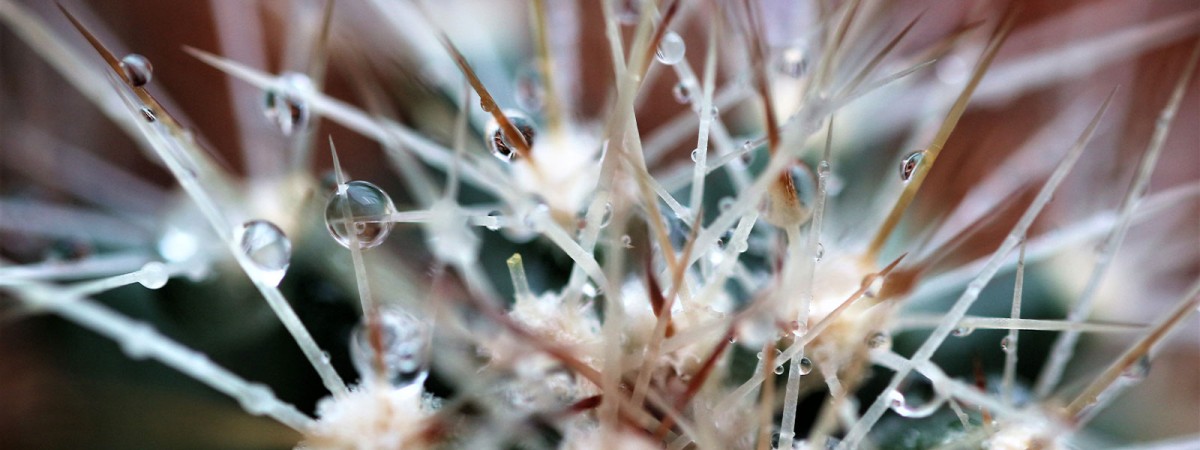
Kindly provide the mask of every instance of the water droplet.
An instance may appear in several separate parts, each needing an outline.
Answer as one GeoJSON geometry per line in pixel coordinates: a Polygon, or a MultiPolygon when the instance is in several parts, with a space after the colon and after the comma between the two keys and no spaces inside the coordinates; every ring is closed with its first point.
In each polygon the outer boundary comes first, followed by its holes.
{"type": "Polygon", "coordinates": [[[1000,343],[1001,349],[1007,353],[1012,351],[1013,349],[1011,336],[1005,336],[1000,343]]]}
{"type": "MultiPolygon", "coordinates": [[[[502,161],[507,162],[518,156],[518,146],[509,141],[499,123],[494,118],[487,124],[487,145],[492,154],[502,161]]],[[[512,110],[507,110],[503,112],[508,120],[518,131],[522,136],[528,149],[532,149],[536,135],[536,131],[532,121],[522,113],[512,110]]]]}
{"type": "Polygon", "coordinates": [[[814,257],[814,261],[819,261],[823,258],[824,252],[824,248],[822,243],[818,242],[816,245],[814,257]]]}
{"type": "Polygon", "coordinates": [[[389,217],[395,212],[392,200],[383,190],[371,183],[363,181],[350,181],[344,187],[344,192],[339,192],[330,198],[325,211],[325,219],[328,230],[341,245],[349,248],[352,238],[347,226],[347,215],[354,228],[354,238],[360,248],[364,249],[376,247],[384,241],[393,227],[389,217]]]}
{"type": "Polygon", "coordinates": [[[799,361],[798,367],[800,375],[807,375],[812,372],[813,367],[813,363],[810,358],[806,357],[802,357],[799,361]]]}
{"type": "Polygon", "coordinates": [[[756,353],[756,357],[758,360],[762,360],[764,356],[763,352],[759,351],[761,352],[756,353]]]}
{"type": "Polygon", "coordinates": [[[656,57],[658,61],[666,65],[673,65],[678,63],[683,60],[686,48],[683,39],[676,33],[672,31],[665,34],[662,38],[656,52],[656,57]]]}
{"type": "Polygon", "coordinates": [[[888,398],[890,407],[895,410],[904,407],[906,403],[905,396],[901,393],[895,390],[892,390],[887,393],[887,398],[888,398]]]}
{"type": "Polygon", "coordinates": [[[699,162],[700,154],[700,149],[698,148],[694,148],[696,149],[693,149],[690,155],[693,162],[699,162]]]}
{"type": "Polygon", "coordinates": [[[883,286],[883,278],[875,274],[870,274],[865,276],[861,285],[867,287],[863,295],[867,298],[874,298],[878,296],[883,286]]]}
{"type": "Polygon", "coordinates": [[[973,333],[975,329],[974,327],[960,326],[951,331],[951,335],[958,337],[964,337],[969,335],[973,333]]]}
{"type": "Polygon", "coordinates": [[[900,165],[900,174],[901,180],[905,182],[909,181],[921,162],[925,154],[925,150],[918,150],[910,153],[903,158],[900,165]]]}
{"type": "Polygon", "coordinates": [[[594,298],[598,295],[598,291],[595,285],[591,281],[587,281],[582,285],[581,289],[581,293],[585,296],[590,298],[594,298]]]}
{"type": "Polygon", "coordinates": [[[797,47],[789,47],[780,53],[776,62],[776,66],[779,72],[789,77],[798,78],[804,75],[807,71],[807,61],[801,49],[797,47]]]}
{"type": "Polygon", "coordinates": [[[145,121],[149,123],[153,123],[157,121],[156,116],[152,109],[147,107],[143,107],[140,111],[142,117],[145,121]]]}
{"type": "Polygon", "coordinates": [[[269,285],[277,286],[285,275],[290,263],[292,245],[285,233],[272,223],[264,220],[254,220],[244,223],[236,232],[236,238],[240,244],[241,250],[252,263],[257,272],[255,275],[269,285]]]}
{"type": "Polygon", "coordinates": [[[736,201],[733,197],[726,196],[721,198],[718,202],[718,206],[721,211],[727,211],[733,208],[736,201]]]}
{"type": "Polygon", "coordinates": [[[500,211],[492,211],[487,214],[488,221],[485,222],[485,227],[490,230],[495,231],[500,229],[501,225],[500,221],[501,213],[500,211]]]}
{"type": "Polygon", "coordinates": [[[752,140],[746,140],[739,151],[739,160],[744,164],[748,166],[754,163],[756,155],[755,149],[758,147],[752,140]]]}
{"type": "Polygon", "coordinates": [[[641,0],[621,0],[617,5],[615,13],[618,22],[624,25],[634,25],[640,20],[641,0]]]}
{"type": "Polygon", "coordinates": [[[691,92],[685,83],[681,82],[674,86],[672,91],[674,98],[678,103],[683,104],[688,104],[691,100],[691,92]]]}
{"type": "Polygon", "coordinates": [[[427,328],[420,320],[405,312],[393,309],[381,309],[378,313],[378,344],[381,351],[377,356],[377,350],[372,343],[371,323],[367,320],[356,327],[351,345],[351,356],[355,366],[364,378],[376,379],[379,375],[384,376],[382,380],[397,388],[424,382],[428,372],[429,333],[427,328]]]}
{"type": "Polygon", "coordinates": [[[804,335],[808,332],[808,327],[806,323],[799,322],[799,321],[794,320],[789,323],[793,336],[800,337],[804,335]]]}
{"type": "Polygon", "coordinates": [[[285,135],[290,135],[295,131],[306,127],[309,121],[310,113],[310,108],[304,96],[315,90],[311,80],[304,74],[292,72],[287,72],[280,75],[273,86],[266,89],[264,93],[264,115],[285,135]]]}
{"type": "Polygon", "coordinates": [[[550,212],[549,207],[544,203],[539,203],[527,211],[523,218],[523,224],[528,229],[536,232],[540,232],[542,228],[542,221],[546,220],[550,212]]]}
{"type": "Polygon", "coordinates": [[[134,87],[141,87],[147,84],[151,81],[153,72],[153,67],[149,60],[143,56],[138,54],[129,54],[121,59],[119,65],[128,81],[129,84],[134,87]]]}
{"type": "Polygon", "coordinates": [[[784,367],[783,365],[779,365],[774,368],[774,371],[773,371],[775,375],[782,375],[784,372],[784,367]]]}
{"type": "Polygon", "coordinates": [[[239,404],[247,413],[254,415],[263,415],[269,412],[274,401],[275,397],[272,391],[264,385],[256,383],[250,383],[238,398],[239,404]]]}
{"type": "Polygon", "coordinates": [[[891,348],[892,340],[890,334],[883,332],[875,332],[868,338],[867,342],[868,348],[875,349],[887,350],[891,348]]]}
{"type": "Polygon", "coordinates": [[[710,110],[710,113],[711,117],[715,119],[719,117],[720,113],[719,108],[715,105],[713,105],[710,110]]]}
{"type": "Polygon", "coordinates": [[[611,222],[613,215],[613,211],[611,203],[605,203],[602,216],[598,227],[602,229],[607,227],[611,222]]]}
{"type": "Polygon", "coordinates": [[[169,276],[165,265],[161,262],[151,261],[142,266],[138,273],[138,283],[149,289],[158,289],[162,287],[167,283],[169,276]]]}
{"type": "Polygon", "coordinates": [[[1127,380],[1132,381],[1143,381],[1147,376],[1151,367],[1151,361],[1149,355],[1144,355],[1131,365],[1120,375],[1127,380]]]}
{"type": "Polygon", "coordinates": [[[514,95],[517,105],[522,109],[529,111],[540,111],[544,105],[544,100],[546,92],[544,83],[539,69],[537,64],[528,64],[518,71],[515,76],[515,91],[514,95]]]}
{"type": "Polygon", "coordinates": [[[624,248],[629,249],[633,248],[632,239],[629,235],[626,234],[621,237],[621,242],[624,247],[624,248]]]}

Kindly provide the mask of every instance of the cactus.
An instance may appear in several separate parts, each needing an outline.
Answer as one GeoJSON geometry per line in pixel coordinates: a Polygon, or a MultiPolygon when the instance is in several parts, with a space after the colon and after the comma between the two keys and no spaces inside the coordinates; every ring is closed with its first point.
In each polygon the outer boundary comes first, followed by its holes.
{"type": "Polygon", "coordinates": [[[3,447],[396,448],[1088,448],[1128,444],[1196,445],[1195,342],[1182,342],[1200,302],[1199,172],[1195,163],[1200,10],[1189,4],[1097,2],[1077,5],[823,1],[384,2],[215,2],[171,6],[212,14],[144,19],[167,7],[127,2],[129,21],[84,6],[0,0],[0,96],[0,207],[0,397],[18,398],[0,420],[3,447]],[[219,42],[175,41],[169,30],[193,30],[219,42]]]}

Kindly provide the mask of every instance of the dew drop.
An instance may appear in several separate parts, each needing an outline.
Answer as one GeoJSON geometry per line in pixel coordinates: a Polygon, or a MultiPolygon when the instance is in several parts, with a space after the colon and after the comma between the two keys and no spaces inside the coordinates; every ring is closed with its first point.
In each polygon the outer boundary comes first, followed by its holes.
{"type": "Polygon", "coordinates": [[[619,0],[615,13],[618,22],[624,25],[634,25],[639,21],[640,17],[641,4],[642,0],[619,0]]]}
{"type": "Polygon", "coordinates": [[[736,201],[733,197],[726,196],[721,198],[718,202],[718,206],[721,211],[727,211],[733,208],[736,201]]]}
{"type": "Polygon", "coordinates": [[[887,393],[887,398],[888,398],[890,407],[894,410],[904,408],[906,404],[905,396],[901,393],[895,390],[892,390],[887,393]]]}
{"type": "Polygon", "coordinates": [[[632,239],[629,235],[626,234],[621,237],[621,242],[624,247],[624,248],[629,249],[633,248],[632,239]]]}
{"type": "Polygon", "coordinates": [[[807,71],[807,61],[801,49],[797,47],[789,47],[780,53],[776,62],[776,66],[779,72],[791,78],[798,78],[804,75],[807,71]]]}
{"type": "Polygon", "coordinates": [[[377,360],[377,349],[373,346],[369,320],[356,326],[351,346],[351,356],[355,366],[364,378],[376,379],[380,375],[384,376],[382,380],[396,388],[423,383],[428,373],[429,332],[427,327],[420,320],[405,312],[393,309],[382,309],[378,312],[379,352],[377,360]]]}
{"type": "Polygon", "coordinates": [[[900,174],[901,180],[905,182],[909,181],[923,159],[925,152],[924,150],[918,150],[910,153],[903,158],[900,165],[900,174]]]}
{"type": "Polygon", "coordinates": [[[156,115],[151,108],[144,107],[140,109],[141,116],[144,120],[149,123],[153,123],[157,121],[156,115]]]}
{"type": "Polygon", "coordinates": [[[973,333],[975,329],[973,327],[961,326],[952,330],[951,335],[958,337],[964,337],[969,335],[973,333]]]}
{"type": "Polygon", "coordinates": [[[280,75],[273,86],[265,90],[263,107],[266,118],[276,126],[285,136],[290,135],[295,131],[306,127],[309,121],[310,114],[310,108],[304,96],[315,90],[311,80],[304,74],[293,72],[287,72],[280,75]]]}
{"type": "Polygon", "coordinates": [[[613,211],[611,203],[605,203],[602,216],[598,227],[602,229],[607,227],[611,222],[613,215],[613,211]]]}
{"type": "Polygon", "coordinates": [[[1012,344],[1012,340],[1010,336],[1005,336],[1000,343],[1001,349],[1007,353],[1013,350],[1012,344]]]}
{"type": "Polygon", "coordinates": [[[656,52],[656,57],[658,61],[666,65],[674,65],[683,60],[686,48],[683,39],[676,33],[672,31],[665,34],[662,38],[656,52]]]}
{"type": "Polygon", "coordinates": [[[292,249],[292,245],[285,233],[272,223],[264,220],[254,220],[244,223],[235,233],[242,252],[253,264],[255,271],[254,275],[269,285],[277,286],[283,278],[289,266],[292,249]]]}
{"type": "Polygon", "coordinates": [[[143,56],[138,54],[129,54],[121,59],[119,65],[128,81],[129,84],[134,87],[141,87],[147,84],[151,81],[153,72],[153,67],[149,60],[143,56]]]}
{"type": "Polygon", "coordinates": [[[814,257],[814,261],[820,261],[823,257],[824,253],[824,249],[823,245],[819,241],[816,245],[814,257]]]}
{"type": "Polygon", "coordinates": [[[487,220],[485,223],[485,227],[490,230],[493,231],[499,230],[501,227],[500,219],[501,215],[501,211],[492,211],[487,214],[487,220]]]}
{"type": "Polygon", "coordinates": [[[861,285],[867,288],[864,292],[864,297],[870,298],[874,298],[878,296],[883,286],[883,277],[873,274],[865,276],[861,285]]]}
{"type": "Polygon", "coordinates": [[[710,110],[710,113],[711,117],[715,119],[719,117],[720,113],[719,108],[715,105],[713,105],[710,110]]]}
{"type": "Polygon", "coordinates": [[[774,368],[774,371],[773,371],[775,375],[782,375],[784,372],[784,367],[783,365],[779,365],[774,368]]]}
{"type": "Polygon", "coordinates": [[[161,262],[151,261],[142,266],[138,273],[138,283],[149,289],[158,289],[162,287],[167,283],[169,276],[165,265],[161,262]]]}
{"type": "Polygon", "coordinates": [[[546,91],[544,83],[541,76],[541,73],[536,64],[529,64],[520,69],[515,76],[515,91],[514,95],[517,105],[521,108],[528,111],[539,111],[543,108],[546,91]]]}
{"type": "Polygon", "coordinates": [[[883,332],[875,332],[868,338],[867,343],[868,347],[872,349],[877,349],[886,350],[891,348],[892,342],[890,334],[883,332]]]}
{"type": "Polygon", "coordinates": [[[799,360],[799,364],[798,366],[799,370],[799,374],[803,375],[807,375],[812,372],[813,366],[813,362],[807,357],[803,357],[799,360]]]}
{"type": "Polygon", "coordinates": [[[1148,354],[1143,356],[1123,371],[1121,375],[1124,379],[1131,381],[1143,381],[1147,376],[1151,367],[1151,361],[1148,354]]]}
{"type": "MultiPolygon", "coordinates": [[[[518,156],[518,147],[508,140],[498,122],[494,118],[487,124],[487,145],[492,154],[502,161],[507,162],[518,156]]],[[[526,148],[532,149],[536,135],[536,131],[532,121],[524,114],[514,110],[505,110],[504,114],[512,125],[520,132],[526,144],[526,148]]]]}
{"type": "Polygon", "coordinates": [[[690,155],[693,162],[699,162],[700,154],[700,149],[698,148],[694,148],[696,149],[693,149],[690,155]]]}
{"type": "Polygon", "coordinates": [[[347,215],[353,225],[354,233],[353,239],[357,241],[358,247],[364,249],[376,247],[386,239],[392,228],[390,217],[395,211],[392,201],[386,193],[374,184],[364,181],[350,181],[344,187],[344,191],[336,193],[330,198],[325,211],[325,219],[328,231],[342,245],[349,248],[352,238],[347,226],[347,215]]]}
{"type": "Polygon", "coordinates": [[[672,90],[674,98],[678,103],[683,104],[688,104],[691,100],[691,92],[685,83],[681,82],[676,84],[672,90]]]}

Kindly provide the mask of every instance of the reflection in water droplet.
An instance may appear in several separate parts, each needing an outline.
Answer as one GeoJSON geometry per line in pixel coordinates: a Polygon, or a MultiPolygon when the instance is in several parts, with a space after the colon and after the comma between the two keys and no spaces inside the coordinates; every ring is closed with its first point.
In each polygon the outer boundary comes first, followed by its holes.
{"type": "Polygon", "coordinates": [[[292,244],[285,234],[276,225],[264,220],[253,220],[245,223],[236,231],[236,238],[239,242],[241,251],[252,263],[257,272],[250,275],[256,276],[267,284],[277,286],[285,275],[290,263],[292,244]]]}
{"type": "Polygon", "coordinates": [[[815,249],[814,260],[819,262],[823,258],[824,252],[824,248],[822,243],[818,242],[815,249]]]}
{"type": "Polygon", "coordinates": [[[807,61],[801,49],[797,47],[789,47],[779,54],[776,66],[779,72],[789,77],[798,78],[804,75],[807,71],[807,61]]]}
{"type": "Polygon", "coordinates": [[[169,279],[169,275],[165,265],[161,262],[153,261],[145,264],[137,273],[138,283],[149,289],[158,289],[164,286],[169,279]]]}
{"type": "Polygon", "coordinates": [[[372,341],[371,323],[367,320],[356,327],[351,345],[351,356],[355,366],[364,379],[376,380],[378,375],[382,375],[382,380],[396,388],[423,383],[428,373],[429,332],[424,323],[407,313],[393,309],[381,309],[378,315],[378,335],[379,355],[372,341]]]}
{"type": "MultiPolygon", "coordinates": [[[[502,161],[507,162],[518,156],[518,146],[509,141],[499,123],[493,118],[488,124],[486,129],[487,145],[492,154],[502,161]]],[[[536,130],[531,120],[525,114],[512,110],[505,110],[505,115],[510,122],[522,136],[528,149],[532,149],[536,135],[536,130]]]]}
{"type": "Polygon", "coordinates": [[[685,83],[681,82],[675,85],[672,91],[674,97],[677,102],[681,104],[688,104],[691,100],[691,92],[685,83]]]}
{"type": "Polygon", "coordinates": [[[119,65],[128,81],[131,86],[138,87],[144,86],[151,81],[153,73],[153,67],[149,60],[143,56],[138,54],[129,54],[122,58],[119,65]]]}
{"type": "Polygon", "coordinates": [[[308,125],[310,114],[310,108],[304,97],[315,90],[312,81],[304,74],[292,72],[287,72],[280,75],[273,86],[265,90],[263,107],[265,116],[285,135],[290,135],[295,131],[303,128],[308,125]]]}
{"type": "Polygon", "coordinates": [[[656,57],[658,61],[666,65],[673,65],[682,61],[685,54],[686,47],[682,38],[676,32],[667,32],[662,38],[656,52],[656,57]]]}
{"type": "Polygon", "coordinates": [[[351,240],[351,235],[346,226],[348,217],[355,231],[354,238],[360,248],[364,249],[376,247],[384,241],[393,227],[389,217],[395,212],[392,200],[383,190],[371,183],[363,181],[352,181],[345,184],[345,192],[336,193],[330,198],[325,211],[325,219],[327,228],[333,237],[342,245],[349,248],[351,240]]]}
{"type": "Polygon", "coordinates": [[[919,151],[915,151],[910,153],[903,158],[900,165],[900,174],[901,180],[905,182],[909,181],[917,169],[923,159],[925,153],[924,149],[919,151]]]}
{"type": "Polygon", "coordinates": [[[802,357],[799,361],[799,373],[802,375],[807,375],[812,372],[813,366],[813,362],[807,357],[802,357]]]}
{"type": "Polygon", "coordinates": [[[155,114],[152,109],[147,107],[143,107],[140,111],[143,119],[144,120],[149,123],[154,123],[157,119],[155,114]]]}

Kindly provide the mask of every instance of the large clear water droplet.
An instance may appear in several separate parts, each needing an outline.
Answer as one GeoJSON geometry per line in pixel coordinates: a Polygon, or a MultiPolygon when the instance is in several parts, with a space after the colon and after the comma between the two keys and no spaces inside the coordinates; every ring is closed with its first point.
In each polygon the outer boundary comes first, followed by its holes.
{"type": "Polygon", "coordinates": [[[149,60],[143,56],[138,54],[129,54],[122,58],[119,65],[128,81],[131,86],[138,87],[144,86],[151,81],[153,73],[153,67],[149,60]]]}
{"type": "Polygon", "coordinates": [[[269,285],[277,286],[285,275],[290,263],[292,244],[282,230],[272,223],[264,220],[253,220],[245,223],[238,229],[236,235],[241,251],[251,261],[256,272],[251,276],[256,276],[269,285]]]}
{"type": "Polygon", "coordinates": [[[395,211],[392,200],[383,190],[371,183],[363,181],[353,181],[346,183],[342,192],[335,193],[330,199],[325,210],[325,219],[327,228],[333,237],[342,245],[349,248],[352,238],[347,223],[353,223],[354,237],[359,247],[364,249],[376,247],[386,239],[392,228],[390,217],[395,211]]]}
{"type": "MultiPolygon", "coordinates": [[[[497,120],[491,119],[486,128],[487,145],[492,154],[500,160],[507,162],[518,156],[518,146],[509,141],[497,120]]],[[[533,123],[527,116],[520,112],[511,110],[507,110],[503,112],[509,121],[523,137],[528,149],[532,149],[536,135],[536,130],[533,123]]]]}
{"type": "Polygon", "coordinates": [[[900,165],[900,179],[905,182],[909,181],[917,169],[923,159],[925,153],[924,149],[919,151],[915,151],[910,153],[903,158],[900,165]]]}
{"type": "Polygon", "coordinates": [[[676,84],[672,90],[674,98],[678,103],[682,104],[686,104],[690,102],[692,94],[690,90],[685,83],[681,82],[676,84]]]}
{"type": "Polygon", "coordinates": [[[517,105],[522,109],[528,111],[539,111],[543,108],[546,91],[544,82],[537,64],[527,64],[515,74],[515,91],[514,95],[517,105]]]}
{"type": "Polygon", "coordinates": [[[169,274],[164,264],[156,261],[146,263],[138,272],[137,279],[139,284],[149,289],[158,289],[164,286],[167,282],[169,278],[169,274]]]}
{"type": "Polygon", "coordinates": [[[425,324],[411,315],[395,309],[381,309],[379,313],[377,325],[368,320],[356,327],[351,345],[351,356],[355,366],[364,379],[378,380],[397,388],[424,382],[428,372],[429,332],[425,324]],[[377,343],[371,326],[377,326],[377,343]]]}
{"type": "Polygon", "coordinates": [[[682,38],[676,32],[667,32],[662,38],[656,51],[656,57],[658,61],[666,65],[673,65],[682,61],[685,54],[686,47],[682,38]]]}
{"type": "Polygon", "coordinates": [[[287,72],[280,75],[273,86],[265,89],[263,106],[265,116],[285,135],[290,135],[295,131],[307,126],[310,116],[310,107],[305,100],[305,95],[315,90],[312,81],[304,74],[292,72],[287,72]]]}
{"type": "Polygon", "coordinates": [[[785,49],[780,53],[776,62],[776,67],[779,72],[786,76],[793,78],[798,78],[804,75],[807,71],[807,61],[802,50],[798,47],[790,47],[785,49]]]}
{"type": "Polygon", "coordinates": [[[798,366],[800,375],[807,375],[812,372],[813,366],[813,362],[807,357],[802,357],[799,361],[798,366]]]}
{"type": "Polygon", "coordinates": [[[1149,355],[1144,355],[1133,364],[1128,367],[1121,375],[1124,379],[1132,381],[1143,381],[1147,376],[1151,367],[1151,361],[1149,355]]]}

